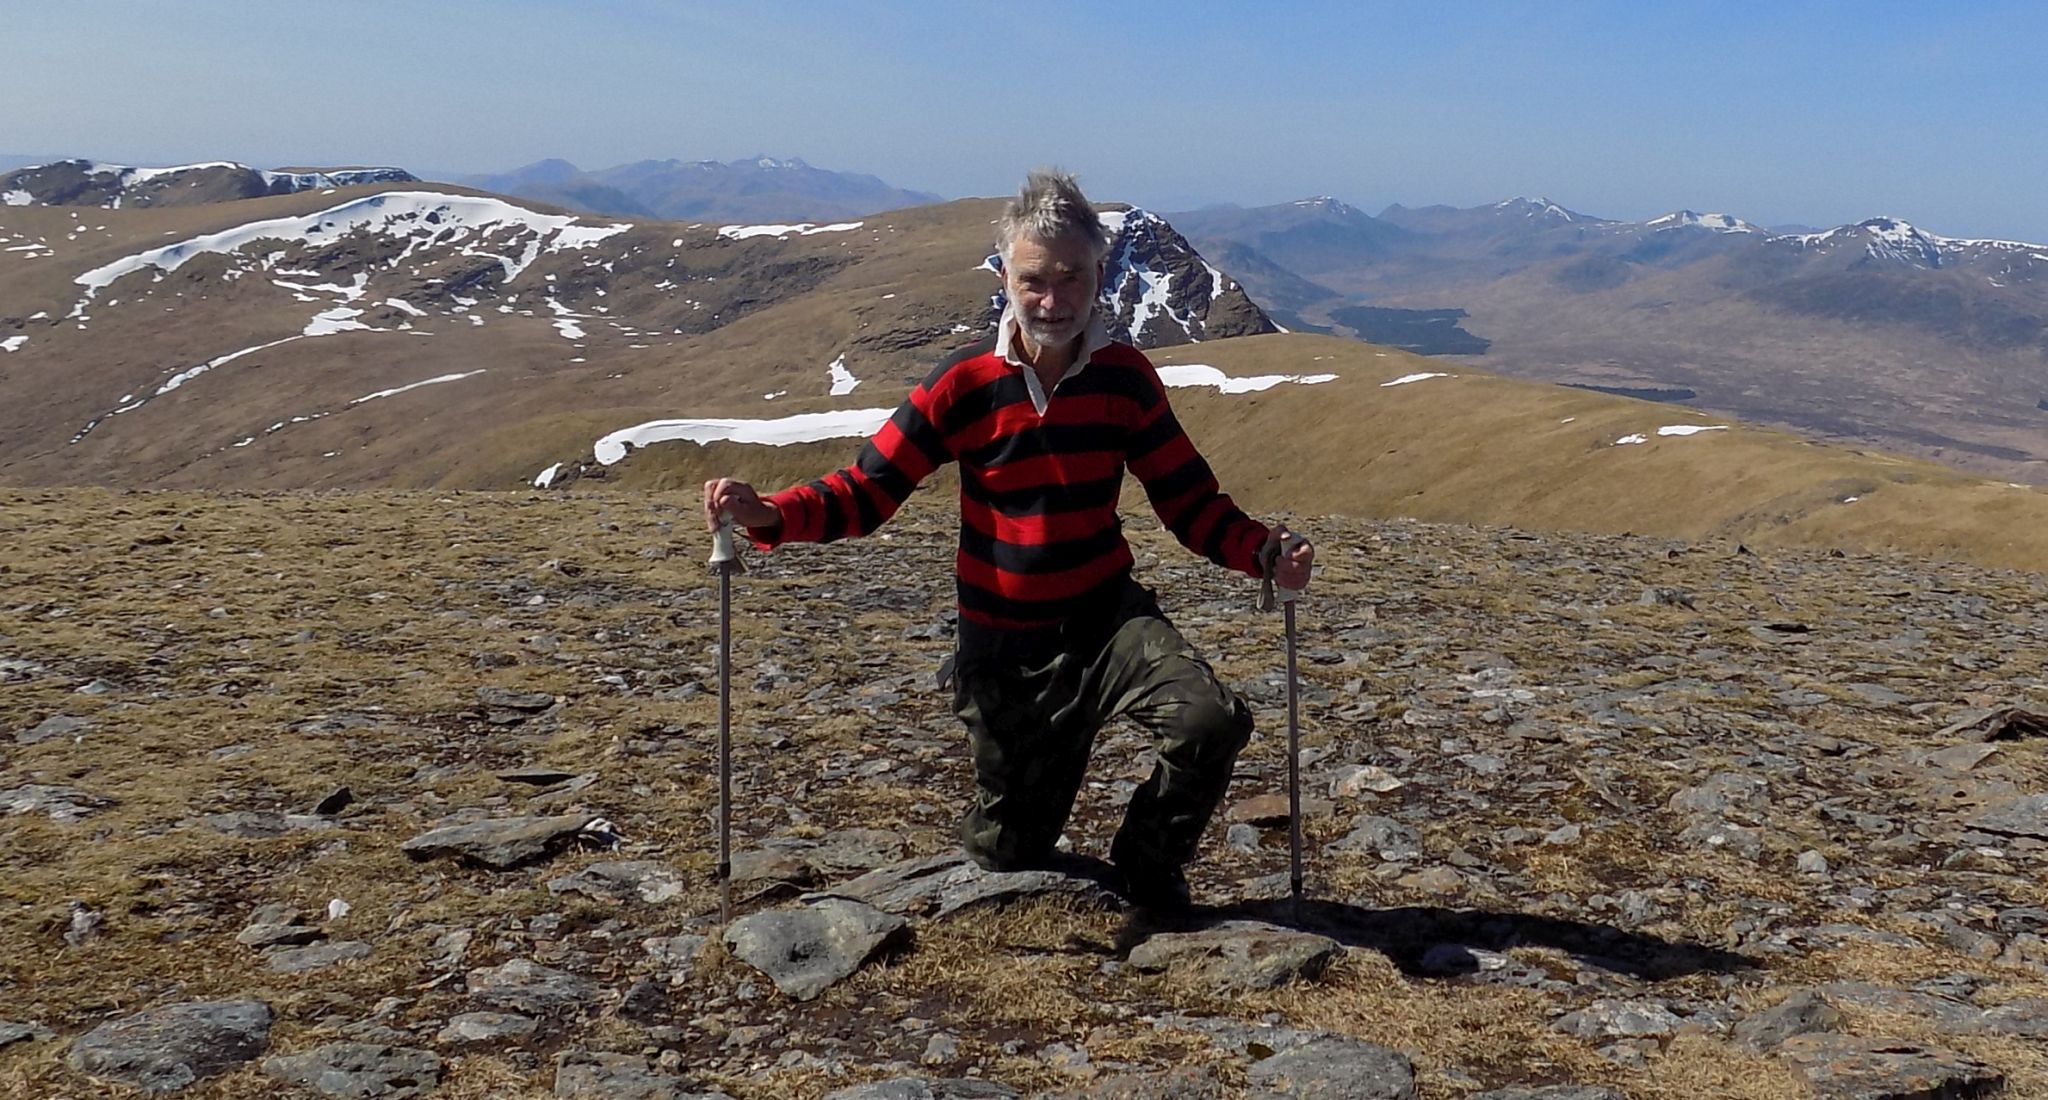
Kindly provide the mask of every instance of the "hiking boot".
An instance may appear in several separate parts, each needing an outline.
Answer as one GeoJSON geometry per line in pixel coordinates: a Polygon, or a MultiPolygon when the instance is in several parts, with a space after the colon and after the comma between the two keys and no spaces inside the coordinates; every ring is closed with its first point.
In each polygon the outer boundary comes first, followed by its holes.
{"type": "Polygon", "coordinates": [[[1186,912],[1191,906],[1191,892],[1183,871],[1179,867],[1151,868],[1119,868],[1122,884],[1121,894],[1133,908],[1156,914],[1176,914],[1186,912]]]}

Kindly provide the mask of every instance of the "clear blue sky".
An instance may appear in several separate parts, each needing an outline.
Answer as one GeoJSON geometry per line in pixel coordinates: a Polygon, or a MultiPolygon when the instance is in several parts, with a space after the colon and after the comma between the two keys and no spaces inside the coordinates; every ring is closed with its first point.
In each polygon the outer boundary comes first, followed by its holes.
{"type": "Polygon", "coordinates": [[[0,153],[72,155],[143,164],[234,158],[257,164],[393,163],[424,172],[500,170],[553,155],[593,168],[639,159],[788,155],[951,196],[1006,193],[1029,166],[1050,161],[1078,171],[1094,197],[1172,209],[1215,201],[1261,204],[1328,192],[1375,213],[1388,202],[1472,205],[1517,194],[1542,195],[1592,214],[1640,219],[1680,207],[1822,226],[1887,213],[1948,235],[2048,240],[2048,3],[1303,2],[1299,3],[778,3],[771,0],[347,0],[0,0],[7,61],[0,153]]]}

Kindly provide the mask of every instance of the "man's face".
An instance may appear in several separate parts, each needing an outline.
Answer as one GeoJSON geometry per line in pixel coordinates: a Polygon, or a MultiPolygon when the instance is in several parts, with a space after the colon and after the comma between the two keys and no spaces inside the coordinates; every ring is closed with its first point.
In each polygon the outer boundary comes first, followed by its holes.
{"type": "Polygon", "coordinates": [[[1045,240],[1027,236],[1012,241],[1003,271],[1004,285],[1024,334],[1034,346],[1056,346],[1073,341],[1084,331],[1094,308],[1101,270],[1088,242],[1070,237],[1045,240]]]}

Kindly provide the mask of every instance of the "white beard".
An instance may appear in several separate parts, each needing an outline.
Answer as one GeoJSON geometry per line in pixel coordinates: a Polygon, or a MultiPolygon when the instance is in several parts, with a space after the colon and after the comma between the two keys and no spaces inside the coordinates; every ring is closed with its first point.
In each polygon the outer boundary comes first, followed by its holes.
{"type": "Polygon", "coordinates": [[[1057,347],[1073,342],[1086,330],[1093,313],[1093,305],[1061,324],[1051,324],[1019,311],[1016,316],[1019,327],[1031,342],[1041,347],[1057,347]]]}

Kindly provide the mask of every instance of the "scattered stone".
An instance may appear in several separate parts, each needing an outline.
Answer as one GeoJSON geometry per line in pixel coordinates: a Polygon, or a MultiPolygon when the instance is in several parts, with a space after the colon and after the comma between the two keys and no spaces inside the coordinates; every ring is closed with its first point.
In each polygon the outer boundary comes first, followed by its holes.
{"type": "Polygon", "coordinates": [[[760,912],[736,919],[725,931],[724,940],[737,958],[767,975],[785,995],[808,1001],[851,974],[876,955],[908,940],[908,922],[902,917],[856,901],[836,897],[819,899],[801,909],[760,912]]]}
{"type": "Polygon", "coordinates": [[[398,1099],[425,1096],[438,1086],[442,1063],[437,1054],[421,1049],[354,1042],[340,1042],[324,1045],[299,1054],[273,1056],[264,1060],[263,1069],[267,1074],[326,1096],[351,1100],[375,1100],[380,1097],[398,1099]]]}
{"type": "Polygon", "coordinates": [[[1732,812],[1750,815],[1762,815],[1770,809],[1768,790],[1764,781],[1756,777],[1732,773],[1721,773],[1712,776],[1699,785],[1681,790],[1670,799],[1667,807],[1675,813],[1688,816],[1727,816],[1732,812]]]}
{"type": "Polygon", "coordinates": [[[1594,1086],[1541,1086],[1537,1088],[1526,1088],[1517,1085],[1516,1088],[1498,1088],[1492,1092],[1483,1092],[1469,1100],[1628,1100],[1628,1096],[1607,1088],[1598,1088],[1594,1086]]]}
{"type": "MultiPolygon", "coordinates": [[[[1259,827],[1277,827],[1287,825],[1292,817],[1289,796],[1281,793],[1268,793],[1233,803],[1226,812],[1226,819],[1231,822],[1248,824],[1259,827]]],[[[1301,812],[1304,819],[1325,815],[1335,808],[1329,800],[1304,796],[1301,800],[1301,812]]]]}
{"type": "Polygon", "coordinates": [[[11,815],[45,813],[51,820],[61,823],[72,823],[96,811],[113,805],[112,801],[69,787],[30,784],[0,791],[0,808],[11,815]]]}
{"type": "Polygon", "coordinates": [[[553,855],[574,842],[578,836],[598,818],[585,813],[546,817],[519,817],[487,820],[440,827],[401,843],[400,849],[415,860],[449,856],[495,869],[509,869],[553,855]]]}
{"type": "Polygon", "coordinates": [[[779,850],[748,850],[733,853],[731,869],[733,887],[749,897],[759,898],[781,892],[796,893],[818,884],[819,876],[816,869],[803,857],[779,850]]]}
{"type": "Polygon", "coordinates": [[[54,1037],[54,1033],[41,1027],[0,1020],[0,1048],[4,1048],[23,1041],[48,1041],[54,1037]]]}
{"type": "Polygon", "coordinates": [[[588,979],[547,967],[525,958],[517,958],[496,967],[471,970],[467,975],[468,990],[478,1000],[511,1008],[524,1013],[538,1015],[579,1006],[588,1007],[598,994],[600,988],[588,979]]]}
{"type": "Polygon", "coordinates": [[[1260,1100],[1413,1100],[1417,1095],[1412,1063],[1406,1056],[1387,1048],[1347,1036],[1325,1036],[1259,1060],[1249,1067],[1248,1077],[1260,1100]]]}
{"type": "Polygon", "coordinates": [[[1368,794],[1384,794],[1400,789],[1406,785],[1404,781],[1384,768],[1374,765],[1355,765],[1342,768],[1331,782],[1330,793],[1333,799],[1358,798],[1368,794]]]}
{"type": "Polygon", "coordinates": [[[642,946],[649,956],[670,973],[682,973],[690,970],[708,939],[703,935],[679,935],[672,937],[652,937],[641,940],[642,946]]]}
{"type": "Polygon", "coordinates": [[[865,873],[901,861],[908,847],[906,839],[899,833],[873,828],[848,828],[831,831],[815,841],[779,838],[764,842],[763,847],[800,855],[805,862],[824,875],[834,876],[865,873]]]}
{"type": "Polygon", "coordinates": [[[1098,878],[1059,870],[985,872],[960,852],[903,862],[878,869],[821,893],[807,896],[805,901],[827,897],[853,899],[897,915],[941,918],[978,905],[1006,903],[1030,897],[1069,897],[1120,910],[1121,902],[1098,878]]]}
{"type": "Polygon", "coordinates": [[[1128,956],[1128,965],[1141,972],[1173,971],[1179,977],[1219,994],[1274,989],[1297,980],[1316,980],[1331,962],[1343,956],[1344,945],[1328,937],[1256,924],[1240,924],[1196,932],[1156,934],[1135,947],[1128,956]]]}
{"type": "Polygon", "coordinates": [[[356,800],[354,794],[348,786],[344,785],[336,788],[316,802],[311,810],[312,815],[331,816],[338,814],[356,800]]]}
{"type": "Polygon", "coordinates": [[[1017,1100],[1024,1095],[1015,1089],[998,1083],[968,1079],[926,1079],[905,1077],[835,1090],[825,1095],[824,1100],[1017,1100]]]}
{"type": "Polygon", "coordinates": [[[578,773],[548,767],[530,767],[496,772],[495,777],[503,781],[542,787],[550,786],[567,781],[576,777],[578,773]]]}
{"type": "Polygon", "coordinates": [[[1967,822],[1967,828],[1997,835],[2048,840],[2048,794],[2037,794],[2002,800],[1987,807],[1984,812],[1967,822]]]}
{"type": "Polygon", "coordinates": [[[535,713],[546,710],[555,704],[557,698],[547,693],[524,693],[494,686],[478,688],[478,699],[487,707],[520,712],[535,713]]]}
{"type": "Polygon", "coordinates": [[[1843,1014],[1813,990],[1802,990],[1773,1007],[1744,1019],[1734,1027],[1733,1036],[1736,1045],[1753,1052],[1762,1053],[1775,1050],[1794,1035],[1841,1031],[1845,1021],[1843,1014]]]}
{"type": "Polygon", "coordinates": [[[547,888],[551,894],[576,893],[607,901],[622,902],[637,900],[650,904],[659,904],[675,900],[685,894],[684,884],[671,867],[658,861],[609,861],[595,863],[573,874],[548,881],[547,888]]]}
{"type": "Polygon", "coordinates": [[[533,1018],[517,1014],[483,1011],[459,1014],[451,1019],[436,1035],[437,1042],[448,1044],[500,1042],[533,1034],[538,1026],[533,1018]]]}
{"type": "Polygon", "coordinates": [[[1601,999],[1582,1009],[1559,1018],[1554,1025],[1559,1031],[1585,1039],[1660,1037],[1674,1034],[1684,1022],[1663,1005],[1654,1002],[1601,999]]]}
{"type": "Polygon", "coordinates": [[[1797,857],[1796,866],[1801,873],[1810,875],[1823,876],[1828,875],[1831,866],[1822,853],[1816,850],[1809,849],[1803,852],[1797,857]]]}
{"type": "Polygon", "coordinates": [[[104,916],[76,899],[69,903],[69,919],[63,936],[64,942],[73,947],[80,947],[99,938],[104,922],[104,916]]]}
{"type": "Polygon", "coordinates": [[[1789,1037],[1779,1049],[1780,1056],[1813,1086],[1817,1100],[1966,1100],[1993,1095],[2003,1088],[2004,1076],[1991,1066],[1955,1052],[1914,1042],[1829,1034],[1809,1034],[1789,1037]]]}
{"type": "Polygon", "coordinates": [[[1981,741],[2006,741],[2032,737],[2048,737],[2048,715],[2019,706],[2005,706],[1972,714],[1940,730],[1935,736],[1940,740],[1959,738],[1981,741]]]}
{"type": "Polygon", "coordinates": [[[322,817],[311,815],[287,814],[271,811],[236,811],[202,816],[200,823],[217,832],[243,839],[269,839],[282,836],[299,829],[328,829],[334,827],[334,823],[322,817]]]}
{"type": "Polygon", "coordinates": [[[1376,853],[1381,859],[1392,862],[1412,860],[1420,857],[1424,852],[1422,837],[1417,831],[1391,818],[1373,815],[1359,817],[1349,834],[1330,845],[1334,850],[1343,851],[1376,853]]]}
{"type": "Polygon", "coordinates": [[[258,1057],[268,1045],[272,1013],[267,1005],[254,1001],[175,1003],[100,1025],[73,1043],[68,1056],[69,1066],[91,1077],[125,1083],[152,1094],[177,1091],[258,1057]]]}
{"type": "Polygon", "coordinates": [[[305,946],[326,938],[323,930],[317,927],[294,923],[253,923],[243,929],[236,937],[238,943],[254,948],[287,947],[305,946]]]}
{"type": "Polygon", "coordinates": [[[79,737],[95,728],[95,724],[89,720],[75,716],[59,714],[45,719],[33,727],[18,731],[15,735],[16,744],[27,746],[62,737],[79,737]]]}
{"type": "Polygon", "coordinates": [[[1689,610],[1696,610],[1693,594],[1682,588],[1666,586],[1652,586],[1643,591],[1637,602],[1644,606],[1666,606],[1677,607],[1689,610]]]}
{"type": "Polygon", "coordinates": [[[1249,853],[1260,849],[1262,838],[1261,833],[1256,827],[1246,824],[1231,824],[1226,831],[1225,844],[1233,850],[1249,853]]]}
{"type": "Polygon", "coordinates": [[[1102,1079],[1079,1091],[1051,1095],[1045,1100],[1226,1100],[1232,1094],[1210,1069],[1194,1066],[1180,1066],[1160,1073],[1120,1075],[1102,1079]]]}
{"type": "Polygon", "coordinates": [[[681,1077],[651,1070],[643,1056],[600,1052],[569,1051],[558,1056],[553,1095],[560,1100],[732,1100],[722,1092],[691,1091],[681,1077]]]}
{"type": "Polygon", "coordinates": [[[369,944],[353,940],[300,947],[279,947],[268,950],[265,954],[273,971],[285,973],[298,973],[327,968],[346,962],[363,960],[371,955],[369,944]]]}

